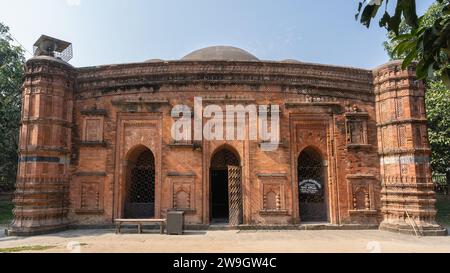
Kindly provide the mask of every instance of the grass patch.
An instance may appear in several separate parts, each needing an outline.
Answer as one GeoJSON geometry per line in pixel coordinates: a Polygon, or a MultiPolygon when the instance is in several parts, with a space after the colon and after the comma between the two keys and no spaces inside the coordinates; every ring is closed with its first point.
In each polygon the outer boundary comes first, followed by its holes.
{"type": "Polygon", "coordinates": [[[438,223],[444,226],[449,227],[450,227],[450,196],[441,195],[437,195],[437,200],[436,207],[438,211],[437,215],[437,219],[438,223]]]}
{"type": "Polygon", "coordinates": [[[8,224],[12,221],[13,217],[13,215],[12,211],[14,206],[11,200],[0,199],[0,224],[8,224]]]}
{"type": "Polygon", "coordinates": [[[35,251],[45,251],[56,247],[54,246],[42,246],[36,245],[38,246],[27,246],[8,248],[0,248],[0,253],[11,253],[35,251]]]}

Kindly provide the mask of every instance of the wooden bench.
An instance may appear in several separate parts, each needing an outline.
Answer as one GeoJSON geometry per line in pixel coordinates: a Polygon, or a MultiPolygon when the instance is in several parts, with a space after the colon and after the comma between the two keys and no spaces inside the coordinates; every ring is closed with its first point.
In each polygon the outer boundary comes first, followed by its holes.
{"type": "Polygon", "coordinates": [[[122,225],[126,224],[137,225],[138,227],[138,233],[142,235],[142,226],[146,224],[159,224],[160,226],[160,234],[164,234],[164,232],[166,224],[166,220],[164,219],[117,219],[115,220],[116,226],[116,234],[121,234],[121,229],[122,225]]]}

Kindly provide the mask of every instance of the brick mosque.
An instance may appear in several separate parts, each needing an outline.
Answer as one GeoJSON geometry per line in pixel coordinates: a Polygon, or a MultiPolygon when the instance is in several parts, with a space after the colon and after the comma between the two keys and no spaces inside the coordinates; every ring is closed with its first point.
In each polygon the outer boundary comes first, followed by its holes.
{"type": "MultiPolygon", "coordinates": [[[[35,56],[27,61],[23,89],[23,104],[19,150],[20,156],[15,198],[14,220],[7,232],[12,235],[33,235],[73,228],[110,226],[117,218],[165,218],[169,210],[184,210],[186,228],[208,228],[215,225],[243,228],[312,228],[316,226],[357,229],[376,228],[412,234],[417,231],[424,235],[444,235],[447,231],[435,222],[435,196],[430,167],[430,154],[424,98],[425,92],[424,84],[416,79],[414,66],[403,70],[399,61],[390,62],[372,70],[307,63],[294,60],[264,61],[241,49],[223,46],[211,47],[195,51],[179,60],[152,60],[135,63],[76,68],[66,62],[71,54],[71,44],[43,35],[35,45],[35,56]],[[194,97],[201,97],[204,105],[279,105],[280,129],[280,146],[272,151],[262,150],[263,140],[210,140],[174,141],[170,131],[178,117],[172,114],[173,106],[184,105],[194,108],[194,97]]],[[[248,124],[244,132],[248,137],[248,124]]]]}

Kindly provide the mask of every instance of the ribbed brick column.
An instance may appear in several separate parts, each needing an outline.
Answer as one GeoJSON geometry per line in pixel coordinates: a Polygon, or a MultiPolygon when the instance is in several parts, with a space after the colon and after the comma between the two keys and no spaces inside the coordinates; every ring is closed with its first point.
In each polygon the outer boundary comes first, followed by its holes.
{"type": "Polygon", "coordinates": [[[387,64],[377,69],[374,76],[375,81],[379,150],[381,162],[383,218],[381,229],[413,234],[417,233],[423,235],[445,235],[447,231],[438,225],[435,221],[436,211],[435,206],[436,200],[431,176],[430,161],[431,152],[428,139],[425,105],[425,90],[422,82],[416,80],[415,67],[402,70],[400,61],[395,61],[387,64]]]}
{"type": "Polygon", "coordinates": [[[74,70],[70,65],[55,57],[41,56],[29,60],[26,65],[26,73],[23,91],[23,100],[22,123],[19,148],[20,158],[15,197],[14,221],[8,231],[8,235],[33,235],[56,231],[67,227],[68,223],[67,216],[68,210],[69,176],[68,171],[70,156],[72,121],[74,70]]]}

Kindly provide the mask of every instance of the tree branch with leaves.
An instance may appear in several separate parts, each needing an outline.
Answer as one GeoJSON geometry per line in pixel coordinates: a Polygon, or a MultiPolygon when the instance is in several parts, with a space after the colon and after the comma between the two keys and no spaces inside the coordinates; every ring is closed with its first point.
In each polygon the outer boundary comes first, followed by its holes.
{"type": "MultiPolygon", "coordinates": [[[[431,163],[434,173],[439,174],[445,174],[450,169],[450,90],[442,80],[441,71],[437,70],[432,77],[426,77],[426,85],[427,89],[426,96],[426,105],[428,120],[429,134],[429,138],[432,151],[431,163]]],[[[409,63],[408,54],[412,54],[406,45],[415,46],[414,42],[407,42],[402,44],[402,35],[407,35],[411,36],[413,29],[406,19],[402,17],[396,33],[393,29],[387,33],[387,40],[384,44],[387,52],[391,60],[405,59],[409,63]]],[[[418,20],[418,29],[425,29],[432,28],[444,15],[443,11],[446,5],[445,1],[437,2],[436,0],[418,20]]],[[[412,59],[417,61],[421,54],[418,54],[412,59]]]]}
{"type": "Polygon", "coordinates": [[[439,72],[444,83],[450,88],[450,0],[436,0],[436,4],[440,7],[439,16],[430,24],[425,24],[426,16],[418,16],[416,6],[416,0],[364,0],[359,2],[358,11],[355,18],[367,27],[370,27],[371,23],[377,16],[384,7],[384,13],[379,20],[379,26],[387,29],[393,35],[393,39],[398,44],[393,51],[394,55],[400,56],[404,57],[403,68],[409,66],[413,61],[417,61],[417,77],[424,80],[434,78],[435,72],[439,72]],[[394,11],[389,11],[389,3],[395,2],[394,11]]]}
{"type": "Polygon", "coordinates": [[[13,188],[15,183],[17,168],[18,157],[17,153],[18,147],[21,110],[21,93],[23,74],[24,61],[25,61],[22,48],[13,44],[13,39],[9,32],[9,28],[0,22],[0,190],[9,190],[13,188]]]}

